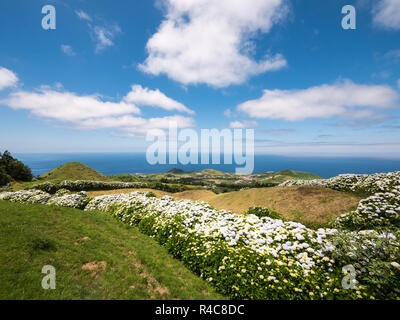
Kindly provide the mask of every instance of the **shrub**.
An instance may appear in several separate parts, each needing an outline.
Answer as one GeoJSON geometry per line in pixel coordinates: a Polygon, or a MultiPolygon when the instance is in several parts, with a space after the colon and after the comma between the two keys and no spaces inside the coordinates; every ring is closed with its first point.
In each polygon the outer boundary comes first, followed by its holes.
{"type": "MultiPolygon", "coordinates": [[[[1,155],[0,162],[0,186],[1,184],[1,180],[7,179],[7,175],[13,179],[19,181],[31,181],[33,178],[33,176],[30,168],[11,156],[11,155],[7,150],[1,155]]],[[[5,182],[7,183],[11,181],[5,182]]]]}
{"type": "Polygon", "coordinates": [[[391,233],[379,233],[374,231],[350,232],[342,232],[335,235],[332,240],[335,249],[332,253],[333,258],[336,260],[338,265],[351,265],[355,270],[355,280],[369,288],[369,295],[379,299],[395,299],[400,297],[400,245],[398,240],[399,234],[395,235],[391,233]]]}
{"type": "Polygon", "coordinates": [[[374,194],[374,195],[360,201],[356,210],[340,216],[333,222],[332,226],[339,229],[355,230],[378,229],[400,229],[400,186],[396,186],[391,192],[379,193],[374,194]]]}
{"type": "Polygon", "coordinates": [[[254,207],[250,207],[245,213],[246,214],[253,214],[260,218],[264,217],[268,217],[274,219],[278,219],[283,220],[283,216],[277,212],[273,210],[267,208],[252,206],[254,207]]]}
{"type": "Polygon", "coordinates": [[[4,168],[5,167],[0,167],[0,186],[4,186],[11,182],[12,181],[12,177],[9,175],[7,173],[4,168]]]}

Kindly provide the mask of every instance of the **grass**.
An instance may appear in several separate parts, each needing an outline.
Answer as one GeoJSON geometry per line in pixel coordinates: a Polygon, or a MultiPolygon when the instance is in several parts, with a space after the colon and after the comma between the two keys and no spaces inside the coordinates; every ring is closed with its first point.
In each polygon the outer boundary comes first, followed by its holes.
{"type": "MultiPolygon", "coordinates": [[[[154,192],[159,197],[165,195],[169,195],[179,199],[199,200],[207,202],[217,209],[225,209],[240,214],[247,210],[250,206],[257,206],[269,208],[281,214],[285,219],[300,222],[307,226],[316,228],[324,226],[338,216],[353,210],[362,198],[360,196],[321,187],[307,186],[297,186],[293,187],[281,187],[259,188],[243,190],[234,192],[225,193],[217,195],[209,190],[191,190],[173,194],[154,190],[146,190],[154,192]]],[[[134,191],[143,191],[144,189],[127,189],[123,190],[89,192],[89,196],[96,196],[104,194],[128,193],[134,191]]]]}
{"type": "Polygon", "coordinates": [[[109,178],[105,176],[93,169],[79,162],[70,162],[61,166],[42,175],[41,178],[45,180],[84,180],[105,181],[109,181],[109,178]]]}
{"type": "Polygon", "coordinates": [[[175,259],[152,239],[140,233],[136,227],[129,227],[100,212],[90,213],[74,209],[27,204],[22,204],[0,201],[0,299],[225,299],[218,294],[205,282],[185,268],[182,262],[175,259]],[[43,265],[53,265],[56,270],[56,290],[42,290],[41,283],[44,276],[41,272],[43,265]]]}

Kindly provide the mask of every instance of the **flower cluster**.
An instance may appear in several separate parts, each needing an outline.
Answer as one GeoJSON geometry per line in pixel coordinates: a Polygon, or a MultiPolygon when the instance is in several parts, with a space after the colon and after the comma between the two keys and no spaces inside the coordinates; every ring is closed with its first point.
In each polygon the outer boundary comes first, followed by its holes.
{"type": "Polygon", "coordinates": [[[334,228],[353,230],[377,229],[381,228],[390,229],[400,229],[400,186],[396,186],[391,192],[379,193],[374,194],[374,195],[360,201],[356,210],[342,215],[335,220],[333,224],[334,228]]]}
{"type": "Polygon", "coordinates": [[[356,232],[340,232],[333,238],[333,242],[335,249],[332,253],[332,257],[342,265],[351,265],[354,269],[354,278],[368,285],[371,290],[371,294],[375,297],[387,299],[398,299],[400,296],[400,244],[398,240],[400,235],[399,230],[392,232],[378,232],[371,230],[356,232]]]}
{"type": "Polygon", "coordinates": [[[46,204],[51,197],[51,195],[42,191],[38,190],[21,190],[23,191],[13,192],[8,192],[0,193],[0,200],[8,200],[14,202],[20,202],[37,203],[46,204]]]}
{"type": "Polygon", "coordinates": [[[96,181],[82,180],[72,181],[67,180],[56,183],[46,182],[35,185],[30,188],[40,190],[50,193],[54,193],[61,189],[65,189],[71,191],[78,191],[105,190],[125,189],[132,188],[145,188],[149,186],[145,183],[137,182],[112,182],[96,181]]]}
{"type": "Polygon", "coordinates": [[[344,174],[328,179],[306,180],[289,180],[279,185],[282,186],[292,186],[303,185],[327,187],[335,190],[356,192],[371,195],[378,192],[389,192],[396,186],[400,186],[400,171],[395,172],[379,173],[370,175],[364,174],[344,174]]]}
{"type": "Polygon", "coordinates": [[[90,200],[85,192],[80,192],[76,194],[70,194],[63,192],[52,195],[48,193],[44,192],[40,190],[23,190],[16,192],[10,192],[0,193],[0,200],[8,200],[14,202],[38,203],[43,204],[75,208],[80,209],[84,209],[86,205],[90,200]]]}

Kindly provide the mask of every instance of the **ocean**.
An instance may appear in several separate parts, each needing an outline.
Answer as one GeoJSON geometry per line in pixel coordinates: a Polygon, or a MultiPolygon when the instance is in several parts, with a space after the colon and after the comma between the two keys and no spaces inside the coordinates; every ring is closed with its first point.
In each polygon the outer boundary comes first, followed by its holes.
{"type": "MultiPolygon", "coordinates": [[[[226,172],[234,172],[237,165],[211,165],[151,165],[147,163],[145,153],[38,153],[32,154],[24,153],[16,154],[14,156],[25,163],[31,168],[34,175],[41,175],[67,162],[81,162],[105,175],[129,173],[156,173],[165,172],[173,168],[178,168],[188,171],[194,170],[199,171],[210,168],[226,172]]],[[[270,171],[279,171],[287,169],[309,172],[325,178],[333,177],[339,174],[348,173],[370,173],[400,171],[400,160],[386,159],[362,158],[342,158],[292,157],[268,155],[256,155],[254,173],[258,173],[270,171]]]]}

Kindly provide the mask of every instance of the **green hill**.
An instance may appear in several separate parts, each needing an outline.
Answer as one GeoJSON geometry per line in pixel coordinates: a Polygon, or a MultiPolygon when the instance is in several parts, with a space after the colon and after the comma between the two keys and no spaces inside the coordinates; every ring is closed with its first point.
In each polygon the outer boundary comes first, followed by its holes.
{"type": "Polygon", "coordinates": [[[80,210],[42,205],[32,205],[0,201],[0,299],[68,299],[144,299],[225,299],[217,293],[206,282],[189,271],[182,262],[174,258],[154,240],[140,233],[137,227],[128,227],[107,214],[98,212],[90,213],[80,210]],[[44,265],[52,265],[56,271],[56,290],[42,290],[41,283],[44,276],[41,272],[44,265]]]}
{"type": "Polygon", "coordinates": [[[48,180],[86,180],[103,181],[107,181],[110,179],[93,169],[79,162],[69,162],[53,170],[42,175],[41,178],[48,180]]]}
{"type": "Polygon", "coordinates": [[[199,172],[202,174],[203,174],[215,176],[224,176],[228,175],[229,176],[233,174],[223,172],[218,170],[212,169],[205,169],[199,172]]]}
{"type": "Polygon", "coordinates": [[[170,170],[166,173],[177,174],[185,174],[186,172],[184,170],[176,168],[174,168],[170,170]]]}

